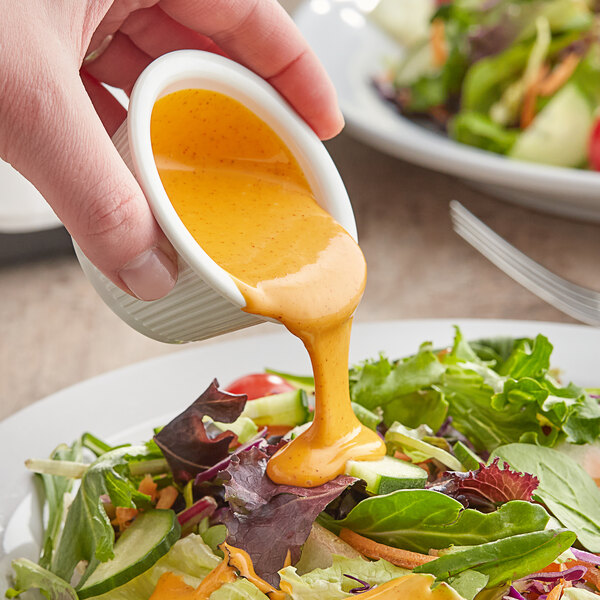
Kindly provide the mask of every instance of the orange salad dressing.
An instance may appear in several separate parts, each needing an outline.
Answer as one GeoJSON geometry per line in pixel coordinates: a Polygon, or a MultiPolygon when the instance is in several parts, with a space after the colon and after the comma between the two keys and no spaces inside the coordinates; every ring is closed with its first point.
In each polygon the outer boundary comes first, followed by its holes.
{"type": "Polygon", "coordinates": [[[300,167],[288,148],[269,126],[238,101],[217,92],[196,89],[174,92],[157,101],[152,114],[151,133],[154,156],[165,190],[182,221],[207,254],[231,275],[246,301],[246,312],[276,319],[303,342],[309,353],[315,378],[316,398],[314,421],[309,429],[277,453],[269,462],[267,473],[277,483],[313,487],[324,483],[343,473],[347,459],[376,459],[385,455],[385,444],[374,432],[360,424],[351,408],[348,383],[348,356],[352,316],[362,296],[366,280],[366,265],[360,248],[351,237],[316,201],[300,167]]]}

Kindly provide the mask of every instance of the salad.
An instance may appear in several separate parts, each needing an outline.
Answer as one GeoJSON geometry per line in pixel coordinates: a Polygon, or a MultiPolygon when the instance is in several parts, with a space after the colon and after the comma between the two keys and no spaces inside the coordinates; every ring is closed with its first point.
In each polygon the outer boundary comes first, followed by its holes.
{"type": "Polygon", "coordinates": [[[313,378],[273,372],[249,375],[221,389],[215,381],[186,409],[142,444],[113,447],[87,432],[71,445],[60,445],[49,457],[26,462],[43,484],[46,519],[39,561],[15,559],[10,599],[37,588],[50,600],[173,600],[249,600],[376,599],[397,598],[455,600],[592,600],[600,595],[600,392],[563,383],[550,365],[552,346],[546,337],[466,341],[457,328],[453,346],[439,350],[424,342],[414,355],[393,362],[383,355],[352,367],[349,372],[352,406],[359,420],[385,438],[388,454],[377,461],[348,461],[345,474],[313,489],[272,483],[265,471],[270,456],[311,424],[313,378]]]}
{"type": "Polygon", "coordinates": [[[382,0],[372,15],[375,21],[398,39],[406,50],[401,58],[392,61],[387,70],[376,82],[378,89],[406,115],[425,118],[459,142],[521,160],[565,167],[600,169],[600,54],[598,4],[591,0],[420,0],[416,18],[414,0],[382,0]],[[407,20],[414,26],[409,30],[403,25],[407,20]]]}

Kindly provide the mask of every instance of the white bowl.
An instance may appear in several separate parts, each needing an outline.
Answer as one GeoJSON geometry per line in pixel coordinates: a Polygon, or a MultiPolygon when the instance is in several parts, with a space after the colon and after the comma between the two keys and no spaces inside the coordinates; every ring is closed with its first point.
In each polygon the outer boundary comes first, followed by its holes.
{"type": "Polygon", "coordinates": [[[174,289],[163,299],[147,302],[129,296],[111,282],[90,262],[75,244],[75,249],[84,271],[103,299],[114,312],[135,329],[149,337],[166,342],[175,343],[201,340],[255,324],[265,320],[240,310],[247,304],[231,277],[204,252],[177,215],[162,185],[151,148],[150,123],[153,106],[158,99],[175,91],[192,88],[207,89],[225,94],[239,101],[269,125],[281,138],[297,159],[318,202],[356,239],[356,228],[353,213],[345,188],[332,160],[318,137],[271,86],[251,71],[224,57],[196,50],[183,50],[164,55],[148,66],[136,83],[130,98],[128,117],[113,137],[115,146],[137,179],[146,196],[154,216],[179,255],[179,277],[174,289]]]}
{"type": "Polygon", "coordinates": [[[471,186],[511,202],[545,212],[591,221],[600,222],[600,173],[591,171],[524,162],[462,144],[401,115],[392,104],[382,99],[372,84],[373,77],[385,70],[386,61],[400,56],[404,49],[369,20],[368,12],[377,3],[373,0],[305,0],[293,16],[297,25],[325,67],[337,90],[340,105],[350,134],[381,151],[412,163],[465,179],[471,186]]]}

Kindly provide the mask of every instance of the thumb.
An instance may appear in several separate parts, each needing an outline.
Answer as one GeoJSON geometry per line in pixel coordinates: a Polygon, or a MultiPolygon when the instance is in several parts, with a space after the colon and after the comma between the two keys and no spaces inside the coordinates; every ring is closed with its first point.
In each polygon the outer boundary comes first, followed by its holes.
{"type": "Polygon", "coordinates": [[[38,188],[86,255],[108,278],[125,291],[143,300],[154,300],[166,295],[174,286],[177,276],[176,253],[159,227],[137,182],[117,152],[103,126],[76,71],[72,75],[64,70],[60,76],[48,74],[41,79],[32,78],[25,84],[30,89],[17,89],[18,96],[28,98],[26,105],[9,101],[7,111],[12,123],[5,148],[6,158],[38,188]]]}

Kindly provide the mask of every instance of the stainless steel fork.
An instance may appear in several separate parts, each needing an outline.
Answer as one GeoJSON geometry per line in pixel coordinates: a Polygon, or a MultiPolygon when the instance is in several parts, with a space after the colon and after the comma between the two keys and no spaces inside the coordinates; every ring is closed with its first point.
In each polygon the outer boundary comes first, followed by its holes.
{"type": "Polygon", "coordinates": [[[450,204],[450,212],[454,229],[458,234],[500,269],[530,291],[557,309],[582,322],[594,326],[600,326],[600,292],[575,284],[553,273],[521,252],[488,227],[457,201],[453,200],[450,204]]]}

